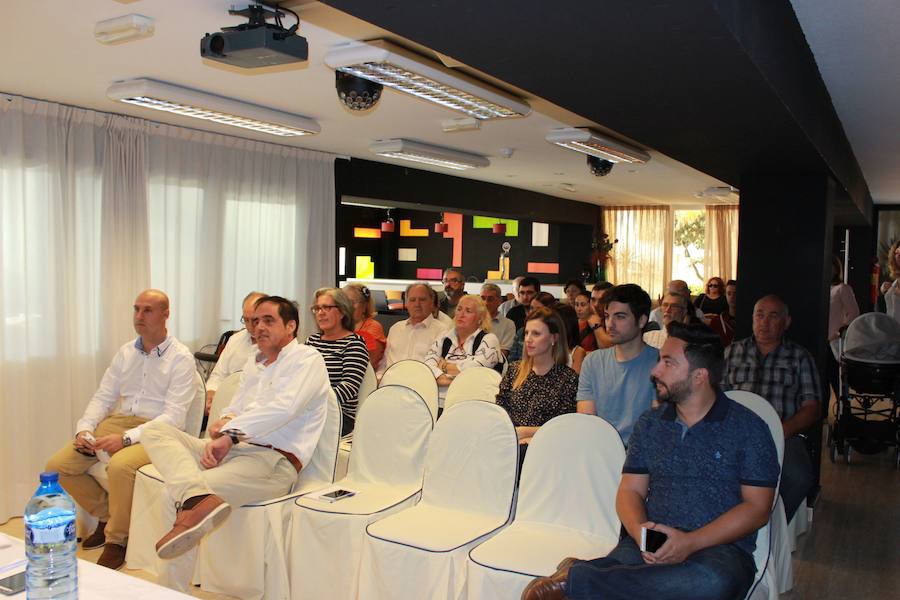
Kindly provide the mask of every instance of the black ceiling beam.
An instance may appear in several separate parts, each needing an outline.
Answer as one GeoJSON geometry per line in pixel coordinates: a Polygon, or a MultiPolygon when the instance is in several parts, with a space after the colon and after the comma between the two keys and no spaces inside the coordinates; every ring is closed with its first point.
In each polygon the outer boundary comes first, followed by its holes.
{"type": "Polygon", "coordinates": [[[840,184],[836,220],[865,225],[871,221],[872,203],[868,189],[799,25],[788,0],[598,0],[594,1],[498,0],[383,0],[322,0],[329,5],[438,52],[572,112],[739,188],[743,176],[761,174],[829,174],[840,184]]]}

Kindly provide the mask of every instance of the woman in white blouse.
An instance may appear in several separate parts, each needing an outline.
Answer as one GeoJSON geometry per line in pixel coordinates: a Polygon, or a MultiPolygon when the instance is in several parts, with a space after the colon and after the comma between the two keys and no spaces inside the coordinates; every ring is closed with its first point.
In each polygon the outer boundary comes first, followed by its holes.
{"type": "Polygon", "coordinates": [[[502,360],[499,341],[495,335],[489,332],[491,324],[490,314],[479,296],[465,295],[460,299],[456,309],[454,320],[455,326],[436,339],[427,354],[424,361],[431,369],[440,387],[440,398],[444,396],[445,389],[459,373],[467,368],[480,366],[492,368],[502,360]]]}

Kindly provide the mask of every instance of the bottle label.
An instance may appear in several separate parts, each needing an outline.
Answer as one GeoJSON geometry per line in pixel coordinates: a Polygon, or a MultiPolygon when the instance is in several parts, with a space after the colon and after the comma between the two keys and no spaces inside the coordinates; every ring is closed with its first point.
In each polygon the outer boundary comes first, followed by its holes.
{"type": "Polygon", "coordinates": [[[75,541],[75,521],[70,521],[69,523],[49,528],[33,528],[26,525],[26,536],[32,545],[41,544],[52,544],[75,541]]]}

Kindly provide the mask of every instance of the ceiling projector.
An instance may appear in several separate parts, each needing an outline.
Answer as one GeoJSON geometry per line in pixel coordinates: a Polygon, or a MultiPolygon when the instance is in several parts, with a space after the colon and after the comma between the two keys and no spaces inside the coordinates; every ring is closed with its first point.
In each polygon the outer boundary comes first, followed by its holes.
{"type": "Polygon", "coordinates": [[[221,33],[207,34],[201,39],[201,57],[242,68],[255,68],[300,62],[308,60],[308,44],[306,38],[295,35],[299,25],[299,17],[291,11],[298,22],[290,28],[283,28],[280,17],[285,16],[276,5],[271,9],[262,3],[256,2],[243,9],[229,9],[229,14],[247,17],[249,22],[236,26],[222,28],[221,33]],[[274,19],[274,23],[268,23],[266,19],[274,19]]]}

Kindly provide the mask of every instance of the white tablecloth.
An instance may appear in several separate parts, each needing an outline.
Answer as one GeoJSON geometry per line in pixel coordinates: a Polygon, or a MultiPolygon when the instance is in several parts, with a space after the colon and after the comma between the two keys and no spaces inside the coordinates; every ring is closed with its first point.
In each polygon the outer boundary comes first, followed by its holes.
{"type": "MultiPolygon", "coordinates": [[[[121,600],[127,589],[127,596],[137,598],[150,598],[164,600],[181,600],[193,597],[147,581],[99,566],[97,564],[78,559],[78,575],[79,597],[94,600],[121,600]]],[[[25,549],[23,541],[0,533],[0,578],[25,569],[25,549]]],[[[26,595],[24,591],[10,598],[24,599],[26,595]]]]}

